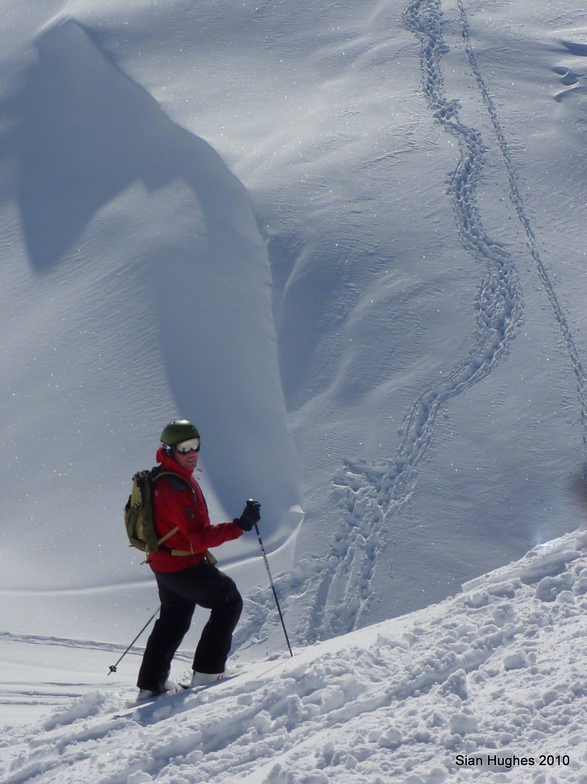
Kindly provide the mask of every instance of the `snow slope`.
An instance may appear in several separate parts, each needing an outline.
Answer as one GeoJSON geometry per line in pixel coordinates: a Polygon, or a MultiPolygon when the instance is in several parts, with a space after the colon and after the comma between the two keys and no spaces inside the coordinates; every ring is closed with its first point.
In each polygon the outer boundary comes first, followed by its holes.
{"type": "MultiPolygon", "coordinates": [[[[576,527],[584,510],[574,498],[586,457],[585,343],[585,12],[579,4],[462,0],[317,0],[295,4],[271,0],[120,0],[41,0],[31,5],[0,0],[0,167],[0,242],[2,257],[0,521],[2,525],[0,629],[12,651],[26,640],[36,681],[50,680],[33,661],[44,640],[92,639],[96,648],[126,644],[158,605],[152,580],[126,546],[120,517],[133,471],[151,464],[162,425],[172,416],[192,416],[203,432],[202,480],[216,522],[238,514],[248,495],[263,501],[262,524],[292,640],[300,647],[425,607],[457,592],[461,585],[576,527]]],[[[240,653],[253,659],[282,643],[255,538],[251,535],[218,553],[247,598],[236,641],[240,653]]],[[[196,638],[201,616],[185,646],[196,638]]]]}
{"type": "MultiPolygon", "coordinates": [[[[28,782],[127,784],[242,781],[251,784],[320,784],[328,782],[434,784],[445,781],[522,782],[586,782],[587,746],[584,731],[587,709],[586,655],[587,534],[578,532],[533,549],[525,558],[466,584],[458,595],[420,611],[296,651],[295,657],[243,666],[238,677],[202,691],[161,698],[151,707],[126,709],[134,701],[135,691],[99,688],[69,702],[35,725],[5,729],[0,750],[1,784],[28,782]]],[[[71,648],[66,653],[80,662],[91,649],[71,648]]],[[[176,667],[179,676],[188,663],[176,667]]]]}
{"type": "MultiPolygon", "coordinates": [[[[270,277],[266,251],[247,203],[245,189],[208,144],[170,122],[153,98],[114,67],[73,19],[50,27],[36,41],[37,62],[30,66],[7,107],[15,126],[4,142],[18,160],[16,192],[25,248],[36,276],[47,283],[45,295],[52,303],[56,285],[53,270],[63,263],[61,294],[64,300],[61,319],[49,304],[44,320],[61,322],[61,340],[46,326],[44,336],[53,351],[27,357],[8,342],[6,348],[19,368],[36,362],[35,389],[49,379],[41,399],[28,401],[36,416],[23,418],[18,409],[6,412],[7,441],[18,442],[17,459],[36,470],[34,436],[45,416],[51,419],[41,429],[60,435],[45,461],[58,465],[69,456],[69,480],[83,485],[89,466],[83,464],[88,438],[99,461],[109,455],[110,470],[129,472],[119,442],[132,443],[132,411],[140,411],[160,389],[148,390],[151,372],[164,377],[171,397],[184,415],[197,421],[207,439],[206,465],[222,505],[236,515],[249,495],[265,497],[269,533],[286,523],[287,510],[301,501],[299,468],[285,420],[270,302],[270,277]],[[104,372],[114,386],[105,400],[117,398],[118,417],[125,414],[129,424],[106,439],[91,436],[97,420],[85,409],[101,389],[91,378],[104,372]],[[172,190],[179,215],[160,215],[160,223],[125,243],[132,229],[120,225],[135,207],[134,221],[147,221],[156,201],[146,194],[172,190]],[[114,209],[121,234],[108,253],[103,236],[87,238],[88,228],[102,208],[114,209]],[[96,278],[102,281],[110,291],[96,291],[96,278]],[[99,356],[84,356],[92,342],[99,356]],[[69,294],[78,287],[83,291],[73,303],[69,294]],[[127,209],[112,207],[122,197],[127,209]],[[73,343],[82,356],[70,355],[73,343]],[[131,194],[135,187],[139,194],[135,205],[131,194]],[[89,374],[91,358],[99,364],[89,374]]],[[[109,529],[90,518],[96,529],[93,539],[64,525],[70,547],[59,547],[51,562],[60,573],[78,537],[94,548],[109,529]]],[[[20,341],[31,328],[29,311],[39,287],[33,280],[25,311],[13,301],[12,328],[20,341]]],[[[43,553],[57,538],[34,514],[26,527],[36,535],[27,556],[43,553]]],[[[68,477],[61,484],[40,464],[38,493],[46,497],[67,495],[68,477]]],[[[110,565],[98,559],[85,575],[86,583],[108,582],[121,564],[115,557],[110,565]]],[[[71,503],[84,508],[90,488],[72,493],[71,503]]],[[[26,501],[14,498],[22,519],[28,511],[26,501]]],[[[76,514],[69,506],[59,510],[68,519],[76,514]]],[[[108,219],[96,232],[107,232],[108,219]]],[[[114,407],[103,416],[117,417],[114,407]]]]}

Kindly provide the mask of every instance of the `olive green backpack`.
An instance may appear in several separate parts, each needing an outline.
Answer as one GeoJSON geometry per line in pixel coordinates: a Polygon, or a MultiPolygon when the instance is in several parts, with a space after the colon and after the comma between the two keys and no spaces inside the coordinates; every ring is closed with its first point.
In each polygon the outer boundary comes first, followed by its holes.
{"type": "MultiPolygon", "coordinates": [[[[194,492],[189,482],[174,472],[162,470],[160,465],[150,470],[142,470],[133,476],[132,490],[124,509],[124,516],[126,531],[130,545],[148,554],[157,552],[164,549],[164,543],[180,529],[176,526],[164,536],[159,538],[155,524],[152,501],[153,492],[156,481],[164,476],[169,476],[184,483],[194,492]]],[[[203,555],[209,563],[213,565],[217,563],[215,557],[207,550],[203,555]]],[[[171,554],[177,556],[191,556],[193,552],[174,550],[170,550],[171,554]]]]}
{"type": "Polygon", "coordinates": [[[132,490],[124,510],[124,515],[126,530],[130,545],[148,554],[157,552],[163,548],[164,542],[179,530],[177,526],[160,539],[155,525],[152,502],[153,491],[156,481],[160,478],[167,475],[178,479],[182,479],[179,475],[169,471],[163,471],[159,466],[152,469],[140,471],[133,476],[132,490]]]}

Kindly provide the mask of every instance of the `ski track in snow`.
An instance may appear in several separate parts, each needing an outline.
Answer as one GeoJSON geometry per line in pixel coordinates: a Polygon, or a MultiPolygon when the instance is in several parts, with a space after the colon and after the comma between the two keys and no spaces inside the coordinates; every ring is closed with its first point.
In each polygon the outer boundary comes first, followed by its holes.
{"type": "MultiPolygon", "coordinates": [[[[110,643],[87,640],[80,640],[51,636],[23,634],[15,634],[8,632],[0,632],[0,641],[23,643],[44,646],[42,647],[53,646],[64,647],[72,649],[78,648],[86,650],[92,650],[104,652],[111,652],[114,654],[119,654],[125,651],[127,646],[122,644],[110,643]]],[[[186,654],[179,652],[175,656],[191,661],[191,658],[186,654]]],[[[133,647],[133,652],[142,651],[141,646],[137,645],[133,647]]]]}
{"type": "MultiPolygon", "coordinates": [[[[38,706],[45,706],[49,710],[68,703],[72,698],[80,698],[94,687],[100,674],[107,675],[109,665],[115,664],[126,650],[126,645],[51,636],[0,632],[0,644],[8,646],[2,648],[3,675],[0,681],[0,706],[6,706],[2,713],[3,724],[9,723],[12,717],[21,713],[21,708],[32,715],[38,715],[38,706]],[[77,656],[83,661],[76,680],[72,680],[71,667],[77,656]],[[45,675],[41,681],[35,674],[39,661],[44,661],[45,675]],[[87,682],[88,667],[93,670],[93,685],[87,682]],[[32,656],[28,651],[30,645],[42,649],[32,656]],[[16,680],[13,664],[19,668],[16,680]]],[[[177,664],[188,668],[193,656],[184,651],[176,655],[177,664]]],[[[121,667],[128,666],[129,660],[142,655],[144,648],[136,644],[128,653],[128,658],[121,667]]],[[[113,678],[107,685],[110,690],[120,689],[120,682],[113,678]]]]}
{"type": "Polygon", "coordinates": [[[325,637],[342,633],[357,627],[368,613],[374,597],[371,588],[378,552],[389,537],[391,517],[399,512],[412,495],[418,477],[417,468],[432,441],[437,415],[446,403],[487,376],[509,347],[523,315],[523,297],[514,263],[505,249],[490,239],[485,232],[476,201],[476,192],[482,171],[485,146],[479,132],[460,122],[457,101],[449,100],[445,95],[441,61],[448,48],[442,34],[442,13],[440,0],[415,0],[407,5],[404,14],[405,25],[421,42],[422,87],[429,106],[436,121],[459,142],[460,160],[451,176],[449,188],[456,223],[463,245],[486,269],[475,303],[476,330],[472,349],[467,356],[442,374],[442,380],[430,384],[417,399],[407,417],[396,457],[375,463],[347,462],[334,481],[343,512],[344,526],[338,533],[330,552],[330,567],[323,576],[314,605],[309,627],[318,630],[317,637],[325,637]]]}
{"type": "Polygon", "coordinates": [[[587,533],[575,532],[531,551],[523,559],[465,584],[462,593],[440,604],[298,652],[295,659],[258,663],[238,678],[178,699],[162,700],[149,709],[130,716],[116,716],[135,697],[131,690],[114,693],[97,690],[73,701],[36,726],[7,728],[0,743],[0,784],[150,784],[227,784],[236,780],[248,784],[326,784],[330,781],[358,784],[430,784],[476,780],[507,781],[542,783],[555,780],[583,784],[587,751],[583,730],[587,713],[587,683],[584,670],[587,593],[587,533]],[[487,754],[534,756],[536,767],[512,771],[501,765],[488,770],[487,754]],[[537,766],[540,754],[568,755],[568,763],[552,769],[537,766]],[[484,759],[483,765],[465,769],[456,763],[458,753],[484,759]]]}
{"type": "MultiPolygon", "coordinates": [[[[320,584],[314,587],[315,596],[305,635],[322,640],[357,628],[368,615],[376,597],[371,588],[379,553],[393,536],[392,520],[412,496],[418,477],[417,467],[431,444],[438,413],[446,403],[486,377],[508,350],[524,313],[523,295],[514,262],[506,250],[486,235],[476,200],[486,147],[478,130],[466,126],[459,120],[459,101],[446,98],[441,64],[443,55],[449,51],[442,32],[442,6],[440,0],[411,0],[404,12],[404,24],[421,42],[422,87],[434,119],[459,142],[460,159],[450,179],[448,193],[451,197],[456,224],[464,247],[486,270],[474,304],[476,324],[473,349],[454,367],[442,373],[442,379],[429,385],[416,400],[405,422],[396,456],[379,462],[349,461],[335,477],[333,493],[337,496],[342,513],[342,523],[331,544],[327,566],[320,569],[320,584]]],[[[567,350],[576,381],[585,460],[587,465],[587,388],[584,371],[569,325],[544,265],[517,183],[517,175],[495,106],[474,55],[465,8],[459,0],[461,32],[467,58],[493,126],[507,175],[511,201],[523,230],[529,251],[567,350]]]]}
{"type": "Polygon", "coordinates": [[[568,323],[542,260],[537,241],[524,207],[523,200],[519,191],[516,172],[495,106],[476,60],[470,38],[470,31],[466,12],[461,0],[457,0],[461,19],[462,35],[468,60],[490,117],[495,132],[507,175],[510,192],[510,198],[524,232],[529,250],[540,280],[546,293],[570,359],[572,368],[576,378],[583,446],[583,463],[587,466],[587,383],[584,370],[568,323]]]}

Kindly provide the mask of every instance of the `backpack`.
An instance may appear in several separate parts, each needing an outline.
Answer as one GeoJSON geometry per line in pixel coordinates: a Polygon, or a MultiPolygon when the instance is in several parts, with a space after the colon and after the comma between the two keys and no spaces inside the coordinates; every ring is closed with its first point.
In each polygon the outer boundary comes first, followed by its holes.
{"type": "Polygon", "coordinates": [[[161,550],[165,541],[172,536],[179,530],[177,526],[160,539],[155,525],[152,502],[152,497],[155,484],[158,479],[167,475],[185,481],[178,475],[169,471],[163,471],[159,466],[152,469],[140,471],[133,476],[133,486],[124,510],[124,515],[126,530],[130,545],[148,554],[161,550]]]}

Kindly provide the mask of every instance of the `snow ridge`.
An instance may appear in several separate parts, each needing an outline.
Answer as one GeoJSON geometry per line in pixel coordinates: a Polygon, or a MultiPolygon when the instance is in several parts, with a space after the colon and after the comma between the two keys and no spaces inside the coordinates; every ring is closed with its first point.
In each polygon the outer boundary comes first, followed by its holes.
{"type": "Polygon", "coordinates": [[[308,627],[320,639],[350,631],[362,623],[375,599],[371,587],[380,549],[388,543],[392,531],[391,517],[399,512],[412,495],[417,481],[417,467],[432,442],[437,415],[445,404],[487,376],[509,347],[523,315],[523,296],[514,263],[505,249],[487,236],[476,202],[476,191],[483,167],[484,145],[479,131],[464,125],[458,116],[458,101],[448,99],[445,95],[441,61],[448,49],[442,34],[442,13],[440,0],[413,0],[405,9],[404,20],[407,27],[421,42],[422,83],[426,99],[436,121],[459,141],[460,161],[451,176],[448,192],[451,196],[456,224],[464,247],[487,268],[474,303],[476,326],[473,347],[468,354],[421,393],[407,416],[396,456],[376,463],[348,462],[333,480],[343,515],[343,524],[331,546],[329,565],[318,588],[308,627]]]}

